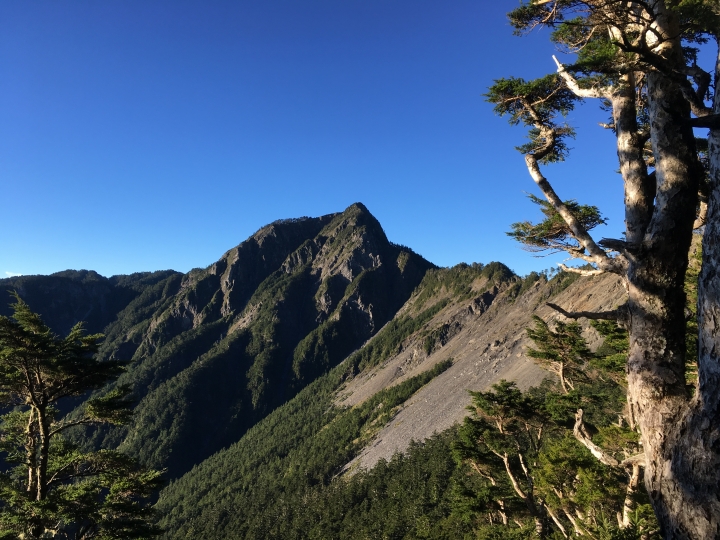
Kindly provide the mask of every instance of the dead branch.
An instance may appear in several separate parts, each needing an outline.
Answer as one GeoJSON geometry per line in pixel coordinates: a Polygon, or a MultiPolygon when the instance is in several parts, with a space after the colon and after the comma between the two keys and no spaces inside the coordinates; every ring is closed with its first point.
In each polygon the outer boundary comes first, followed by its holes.
{"type": "Polygon", "coordinates": [[[573,267],[569,267],[561,263],[558,263],[558,267],[564,271],[570,273],[575,273],[579,274],[583,276],[592,276],[599,275],[605,273],[605,270],[600,269],[596,269],[590,270],[573,267]]]}
{"type": "Polygon", "coordinates": [[[594,457],[604,464],[613,467],[618,467],[620,462],[605,452],[600,447],[593,443],[585,427],[583,419],[583,409],[577,409],[575,425],[574,424],[573,433],[576,439],[591,452],[594,457]]]}
{"type": "Polygon", "coordinates": [[[571,319],[576,319],[585,318],[593,320],[611,320],[623,323],[627,321],[628,317],[627,308],[627,303],[620,306],[614,310],[601,312],[589,312],[585,311],[573,312],[569,312],[553,303],[546,303],[547,306],[562,314],[564,316],[571,319]]]}
{"type": "Polygon", "coordinates": [[[609,98],[611,94],[611,90],[608,88],[581,88],[575,78],[569,73],[565,69],[564,65],[553,55],[552,57],[557,66],[557,71],[560,76],[565,82],[569,89],[577,96],[583,98],[609,98]]]}

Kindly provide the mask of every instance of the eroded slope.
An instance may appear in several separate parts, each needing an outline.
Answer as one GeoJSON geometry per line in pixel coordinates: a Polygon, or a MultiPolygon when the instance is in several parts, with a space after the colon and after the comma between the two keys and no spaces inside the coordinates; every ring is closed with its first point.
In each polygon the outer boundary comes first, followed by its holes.
{"type": "MultiPolygon", "coordinates": [[[[524,330],[531,325],[533,313],[548,321],[562,316],[544,304],[550,299],[569,310],[599,311],[614,308],[623,301],[624,291],[620,281],[612,275],[579,279],[562,291],[563,283],[556,279],[548,283],[541,279],[530,285],[522,284],[528,289],[518,296],[517,283],[497,285],[481,277],[474,280],[472,290],[484,292],[469,300],[451,301],[419,330],[402,343],[402,350],[390,356],[379,365],[362,373],[346,384],[337,402],[344,406],[355,406],[382,389],[399,383],[449,359],[453,359],[453,365],[411,398],[363,451],[347,468],[361,467],[370,468],[381,459],[389,460],[395,452],[404,451],[412,440],[424,440],[462,420],[469,402],[468,390],[479,391],[502,379],[513,380],[522,388],[538,385],[543,379],[551,375],[536,365],[525,353],[529,341],[524,330]]],[[[415,295],[399,313],[417,309],[415,295]]],[[[587,333],[591,343],[597,338],[589,327],[587,333]]],[[[443,296],[441,291],[430,301],[443,296]]]]}

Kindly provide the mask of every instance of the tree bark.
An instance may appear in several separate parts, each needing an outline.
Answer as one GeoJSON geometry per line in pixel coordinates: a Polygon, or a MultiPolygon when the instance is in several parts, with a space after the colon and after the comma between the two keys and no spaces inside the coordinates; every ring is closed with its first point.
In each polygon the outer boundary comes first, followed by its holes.
{"type": "Polygon", "coordinates": [[[631,472],[626,491],[626,495],[623,506],[622,520],[620,524],[623,528],[627,528],[630,524],[630,513],[634,510],[636,505],[634,500],[639,482],[640,470],[640,464],[636,462],[631,465],[631,472]]]}
{"type": "Polygon", "coordinates": [[[47,470],[49,458],[50,435],[49,434],[50,429],[46,405],[43,404],[38,410],[39,444],[39,453],[37,467],[36,490],[36,500],[40,501],[45,499],[47,495],[47,470]]]}
{"type": "MultiPolygon", "coordinates": [[[[628,394],[633,408],[637,410],[646,459],[645,484],[665,538],[705,539],[718,537],[718,529],[710,526],[714,518],[708,517],[702,494],[695,489],[704,482],[696,475],[685,476],[689,471],[676,463],[691,444],[687,427],[678,429],[688,409],[689,396],[685,386],[685,296],[683,285],[695,214],[700,171],[692,130],[685,121],[690,117],[689,107],[677,85],[668,77],[658,72],[649,72],[647,78],[652,150],[655,156],[656,194],[654,212],[643,237],[640,256],[632,258],[628,270],[630,329],[630,344],[628,362],[628,394]]],[[[666,11],[662,1],[652,3],[656,17],[656,31],[664,38],[661,53],[668,61],[684,65],[677,36],[679,32],[677,24],[666,11]]],[[[717,499],[718,483],[711,497],[717,499]]],[[[701,488],[706,499],[709,493],[701,488]]]]}
{"type": "Polygon", "coordinates": [[[612,106],[614,125],[617,138],[617,150],[620,166],[620,171],[624,181],[626,239],[628,243],[636,244],[641,242],[652,215],[656,187],[654,179],[649,175],[643,155],[644,140],[638,132],[635,75],[631,73],[621,77],[617,90],[612,95],[610,99],[612,106]]]}
{"type": "MultiPolygon", "coordinates": [[[[703,239],[703,263],[698,285],[698,319],[699,333],[698,356],[698,381],[695,395],[686,414],[675,433],[676,442],[666,465],[675,481],[669,488],[667,498],[672,502],[665,537],[682,538],[720,538],[720,364],[718,356],[720,352],[720,242],[720,130],[712,129],[709,136],[710,172],[706,226],[703,239]]],[[[720,98],[716,82],[714,113],[720,112],[720,98]]],[[[716,81],[720,73],[720,57],[716,65],[716,81]]]]}

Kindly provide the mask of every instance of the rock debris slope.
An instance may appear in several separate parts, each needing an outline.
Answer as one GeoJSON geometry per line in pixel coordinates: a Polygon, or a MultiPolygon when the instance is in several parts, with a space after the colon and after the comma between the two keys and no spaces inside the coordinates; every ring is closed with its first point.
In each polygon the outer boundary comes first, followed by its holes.
{"type": "MultiPolygon", "coordinates": [[[[512,286],[494,287],[483,295],[468,301],[452,302],[443,309],[420,331],[408,339],[399,353],[389,357],[380,365],[359,375],[346,385],[339,396],[338,404],[345,406],[356,405],[387,386],[397,384],[450,358],[454,361],[452,367],[433,380],[404,404],[394,417],[356,459],[348,465],[347,469],[358,467],[371,468],[381,459],[389,460],[395,452],[404,451],[413,439],[420,441],[461,421],[467,412],[465,408],[470,402],[468,390],[479,391],[502,379],[515,381],[522,389],[537,385],[550,374],[536,365],[525,353],[528,340],[524,330],[532,324],[531,316],[535,313],[547,321],[563,317],[544,305],[550,299],[570,311],[598,311],[614,308],[623,301],[624,290],[618,278],[610,275],[581,279],[560,292],[561,284],[538,280],[523,294],[516,297],[512,286]],[[434,329],[444,329],[444,339],[428,346],[427,335],[434,329]]],[[[399,313],[415,310],[416,297],[412,297],[399,313]]],[[[597,342],[598,336],[592,328],[585,328],[589,342],[597,342]]],[[[479,278],[473,285],[478,290],[488,283],[479,278]]]]}

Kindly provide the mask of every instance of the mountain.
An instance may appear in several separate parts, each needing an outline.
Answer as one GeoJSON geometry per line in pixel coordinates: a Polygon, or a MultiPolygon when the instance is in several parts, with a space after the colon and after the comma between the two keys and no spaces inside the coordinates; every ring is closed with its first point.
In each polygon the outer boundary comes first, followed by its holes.
{"type": "MultiPolygon", "coordinates": [[[[47,276],[38,275],[13,277],[0,280],[0,291],[16,291],[34,310],[42,315],[45,322],[58,334],[66,334],[75,323],[84,322],[86,331],[90,333],[99,333],[116,321],[118,314],[131,304],[138,305],[140,295],[146,298],[161,296],[167,283],[179,279],[183,274],[169,270],[156,272],[138,273],[127,276],[104,277],[93,271],[81,270],[68,270],[47,276]]],[[[10,308],[11,296],[0,296],[0,315],[8,316],[13,312],[10,308]]]]}
{"type": "MultiPolygon", "coordinates": [[[[613,276],[583,278],[562,272],[550,281],[535,273],[521,280],[500,262],[430,270],[397,315],[365,345],[252,428],[241,440],[211,457],[165,489],[158,504],[167,538],[454,538],[472,533],[471,523],[443,525],[450,504],[456,504],[458,475],[466,476],[451,457],[452,426],[467,414],[468,390],[483,390],[503,378],[517,381],[521,389],[538,385],[551,375],[534,364],[524,353],[528,341],[524,331],[535,314],[556,318],[544,302],[551,300],[574,310],[601,309],[615,305],[624,293],[621,283],[613,276]],[[424,533],[416,528],[425,520],[432,525],[424,533]],[[396,452],[409,453],[405,459],[396,452]],[[357,483],[353,475],[361,471],[357,483]]],[[[585,328],[589,342],[597,346],[601,340],[592,328],[585,328]]]]}
{"type": "Polygon", "coordinates": [[[75,437],[86,446],[118,447],[138,457],[146,466],[167,469],[169,478],[178,477],[215,452],[237,440],[249,428],[359,346],[394,316],[432,265],[409,249],[389,243],[379,223],[362,204],[354,204],[340,214],[278,221],[263,228],[207,268],[184,274],[170,273],[104,278],[92,272],[65,272],[47,277],[34,276],[1,281],[0,287],[14,288],[60,332],[79,319],[92,318],[89,329],[105,326],[106,339],[100,356],[131,361],[128,369],[116,384],[131,384],[138,404],[132,425],[121,428],[89,429],[75,437]],[[65,301],[72,311],[62,308],[65,301]]]}
{"type": "MultiPolygon", "coordinates": [[[[16,290],[57,333],[65,333],[76,321],[85,320],[89,331],[106,333],[100,357],[128,360],[128,369],[115,384],[131,384],[137,405],[132,423],[122,428],[78,429],[71,438],[86,448],[118,448],[139,458],[144,465],[165,470],[170,483],[161,493],[158,507],[166,538],[340,538],[375,537],[378,522],[389,528],[387,509],[370,509],[362,498],[374,473],[392,484],[405,475],[427,477],[421,494],[402,486],[405,517],[396,519],[397,532],[386,537],[403,538],[422,515],[432,523],[442,523],[442,506],[455,497],[450,478],[459,474],[450,453],[452,426],[465,417],[469,390],[483,390],[501,378],[515,380],[521,388],[534,387],[550,376],[525,355],[525,331],[535,313],[547,320],[557,315],[544,305],[549,299],[571,310],[612,309],[623,295],[622,286],[612,277],[579,278],[562,272],[551,279],[535,272],[521,279],[500,262],[437,268],[408,248],[390,243],[378,222],[362,204],[354,204],[340,214],[277,221],[264,227],[208,267],[184,274],[168,271],[105,278],[91,271],[68,271],[48,276],[26,276],[0,280],[0,289],[16,290]],[[325,515],[336,505],[349,515],[360,511],[363,517],[347,521],[325,515]],[[352,532],[362,521],[365,533],[352,532]]],[[[453,522],[447,531],[425,537],[462,537],[465,525],[453,522]]],[[[585,336],[597,346],[601,338],[588,327],[585,336]]]]}

